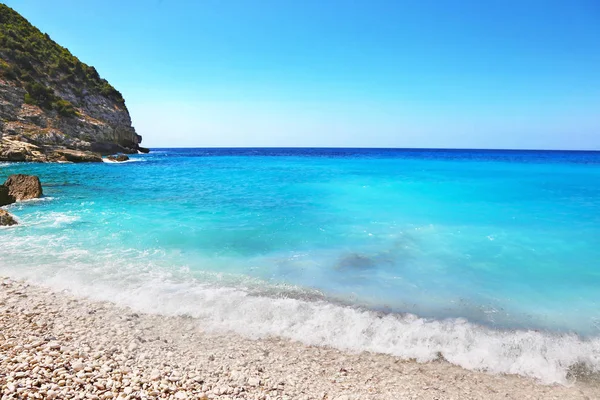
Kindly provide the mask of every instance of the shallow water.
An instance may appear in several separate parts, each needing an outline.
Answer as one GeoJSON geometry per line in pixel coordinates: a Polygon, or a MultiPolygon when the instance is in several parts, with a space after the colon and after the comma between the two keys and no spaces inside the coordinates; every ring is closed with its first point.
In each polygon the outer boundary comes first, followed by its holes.
{"type": "Polygon", "coordinates": [[[159,149],[147,155],[135,155],[128,164],[0,164],[0,179],[14,172],[40,175],[46,198],[7,207],[21,222],[20,227],[0,229],[0,274],[19,277],[101,299],[113,300],[146,311],[187,314],[200,318],[207,329],[230,330],[253,336],[279,335],[315,344],[325,344],[352,350],[374,350],[427,361],[439,355],[464,367],[534,376],[545,381],[563,381],[570,366],[579,362],[600,370],[600,152],[554,152],[314,149],[159,149]]]}

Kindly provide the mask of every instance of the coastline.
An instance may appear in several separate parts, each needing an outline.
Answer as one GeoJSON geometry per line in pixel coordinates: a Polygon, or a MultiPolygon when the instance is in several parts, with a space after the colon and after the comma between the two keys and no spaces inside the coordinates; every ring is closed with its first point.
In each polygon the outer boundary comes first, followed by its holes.
{"type": "Polygon", "coordinates": [[[190,317],[175,317],[138,313],[115,304],[74,297],[66,292],[53,292],[46,288],[7,278],[0,278],[0,399],[20,398],[37,393],[39,398],[68,398],[84,392],[89,399],[131,398],[297,399],[528,399],[600,399],[600,386],[595,382],[577,382],[566,386],[541,384],[532,379],[513,375],[494,375],[466,370],[444,361],[418,363],[383,354],[346,352],[324,347],[310,346],[280,338],[250,339],[233,334],[203,332],[199,321],[190,317]]]}

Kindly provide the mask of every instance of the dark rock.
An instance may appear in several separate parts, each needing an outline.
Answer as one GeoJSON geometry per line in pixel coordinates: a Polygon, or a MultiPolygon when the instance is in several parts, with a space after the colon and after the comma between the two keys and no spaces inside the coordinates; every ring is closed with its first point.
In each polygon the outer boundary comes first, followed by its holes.
{"type": "Polygon", "coordinates": [[[141,136],[140,135],[136,135],[136,141],[129,140],[125,139],[120,142],[119,144],[127,149],[134,150],[138,147],[137,137],[141,138],[141,136]]]}
{"type": "Polygon", "coordinates": [[[124,151],[123,151],[119,153],[130,154],[137,154],[138,152],[137,147],[133,148],[125,148],[124,151]]]}
{"type": "Polygon", "coordinates": [[[12,215],[7,212],[7,211],[0,209],[0,226],[11,226],[19,224],[17,222],[12,215]]]}
{"type": "Polygon", "coordinates": [[[15,201],[13,197],[9,195],[9,192],[8,187],[3,186],[5,185],[0,185],[0,207],[14,203],[15,201]]]}
{"type": "Polygon", "coordinates": [[[129,160],[129,156],[123,154],[119,154],[115,156],[113,155],[108,156],[107,159],[114,162],[123,162],[129,160]]]}
{"type": "Polygon", "coordinates": [[[36,176],[18,174],[9,176],[2,186],[8,188],[8,196],[16,201],[38,198],[43,195],[42,187],[39,178],[36,176]]]}
{"type": "Polygon", "coordinates": [[[91,150],[102,155],[110,155],[120,153],[135,154],[137,151],[133,148],[128,148],[123,146],[119,144],[103,142],[91,143],[91,150]]]}
{"type": "Polygon", "coordinates": [[[145,153],[146,154],[150,152],[150,149],[144,147],[138,146],[138,150],[142,153],[145,153]]]}

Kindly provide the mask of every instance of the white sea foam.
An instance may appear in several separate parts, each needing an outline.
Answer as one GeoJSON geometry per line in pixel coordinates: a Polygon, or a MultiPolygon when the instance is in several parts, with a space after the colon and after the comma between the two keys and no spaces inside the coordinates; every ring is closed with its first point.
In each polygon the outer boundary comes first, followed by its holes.
{"type": "Polygon", "coordinates": [[[147,160],[143,159],[135,158],[130,158],[129,160],[123,161],[113,161],[106,158],[102,158],[103,162],[109,164],[121,164],[135,162],[144,162],[147,160]]]}
{"type": "MultiPolygon", "coordinates": [[[[29,225],[57,227],[61,227],[66,226],[80,220],[80,216],[74,214],[62,212],[37,212],[33,213],[27,214],[22,217],[21,222],[24,225],[29,225]]],[[[20,206],[23,204],[16,203],[20,206]]]]}
{"type": "Polygon", "coordinates": [[[586,340],[574,335],[557,335],[532,331],[500,331],[470,323],[462,319],[430,320],[411,315],[385,314],[337,305],[322,300],[310,301],[280,297],[276,298],[251,295],[246,290],[210,285],[197,281],[180,270],[167,270],[135,256],[127,261],[124,255],[94,254],[75,248],[48,247],[42,262],[31,263],[25,267],[8,261],[18,261],[17,251],[35,252],[39,237],[26,244],[6,243],[4,255],[0,255],[0,274],[25,279],[61,290],[68,289],[76,295],[115,302],[145,312],[169,315],[189,315],[200,320],[204,329],[216,332],[233,332],[255,338],[275,335],[313,345],[324,345],[350,351],[374,351],[417,360],[421,362],[434,360],[441,355],[450,362],[468,369],[517,374],[536,378],[546,383],[558,382],[566,383],[569,367],[578,363],[586,365],[593,370],[600,370],[600,338],[586,340]],[[92,265],[87,260],[93,258],[97,263],[92,265]]]}
{"type": "Polygon", "coordinates": [[[44,196],[44,197],[29,199],[25,200],[21,200],[20,203],[30,203],[45,202],[55,200],[55,198],[51,196],[44,196]]]}
{"type": "MultiPolygon", "coordinates": [[[[0,275],[24,279],[60,290],[71,290],[75,295],[113,302],[144,312],[172,315],[188,315],[199,319],[204,329],[216,332],[233,332],[254,338],[280,336],[312,345],[324,345],[355,352],[368,351],[384,353],[424,362],[436,359],[440,354],[449,362],[468,369],[499,373],[517,374],[536,378],[546,383],[566,383],[570,366],[585,365],[591,370],[600,372],[600,338],[585,339],[573,334],[555,334],[526,330],[497,330],[454,318],[441,320],[424,319],[410,314],[386,314],[332,303],[311,295],[299,296],[300,287],[290,291],[264,289],[263,293],[270,292],[273,296],[253,295],[247,288],[257,284],[231,279],[227,287],[218,283],[219,279],[207,279],[181,267],[169,267],[169,256],[159,251],[119,250],[102,246],[93,250],[72,240],[65,234],[39,232],[28,236],[4,229],[0,236],[0,275]],[[287,296],[283,293],[293,293],[293,298],[287,296]]],[[[40,213],[23,215],[22,223],[44,227],[63,227],[75,223],[80,217],[74,213],[56,212],[40,213]]]]}
{"type": "MultiPolygon", "coordinates": [[[[21,226],[17,224],[18,225],[12,225],[0,226],[0,230],[18,229],[21,226]]],[[[14,219],[18,222],[20,221],[16,218],[14,219]]]]}
{"type": "Polygon", "coordinates": [[[0,162],[0,168],[10,166],[11,164],[7,162],[0,162]]]}

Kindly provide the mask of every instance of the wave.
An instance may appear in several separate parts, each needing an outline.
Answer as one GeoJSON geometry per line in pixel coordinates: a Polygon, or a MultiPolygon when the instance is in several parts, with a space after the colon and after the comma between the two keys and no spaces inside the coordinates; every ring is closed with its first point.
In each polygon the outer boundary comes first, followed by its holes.
{"type": "Polygon", "coordinates": [[[36,229],[36,234],[21,230],[4,230],[0,236],[0,275],[22,279],[58,290],[68,290],[77,296],[116,303],[141,312],[168,315],[186,315],[197,319],[204,330],[217,333],[233,332],[251,338],[278,336],[311,345],[328,346],[352,352],[370,351],[425,362],[443,358],[449,362],[467,369],[503,374],[516,374],[534,378],[546,383],[567,383],[573,371],[600,373],[600,337],[581,337],[575,334],[561,334],[544,331],[496,329],[459,318],[431,319],[412,314],[384,313],[330,301],[317,291],[295,286],[273,285],[258,279],[237,275],[229,278],[222,273],[199,272],[173,265],[173,255],[159,250],[140,250],[115,247],[106,243],[98,247],[89,247],[93,243],[79,235],[75,238],[70,237],[66,229],[57,229],[77,223],[81,217],[73,212],[36,212],[22,215],[21,224],[36,229]]]}
{"type": "Polygon", "coordinates": [[[20,203],[29,203],[46,202],[55,200],[55,197],[49,196],[42,196],[44,197],[29,199],[25,200],[21,200],[20,203]]]}
{"type": "Polygon", "coordinates": [[[135,162],[144,162],[147,160],[143,159],[135,158],[130,158],[129,160],[123,161],[113,161],[106,158],[102,158],[103,162],[109,164],[121,164],[135,162]]]}
{"type": "Polygon", "coordinates": [[[231,332],[253,338],[278,336],[311,345],[328,346],[352,352],[368,351],[388,354],[421,362],[433,361],[442,357],[452,363],[467,369],[497,373],[516,374],[535,378],[545,383],[567,383],[571,370],[583,366],[588,371],[600,372],[600,338],[585,339],[573,334],[557,334],[528,330],[497,330],[475,324],[459,318],[439,320],[421,318],[411,314],[388,314],[332,303],[321,299],[312,301],[280,295],[276,296],[255,295],[242,287],[228,287],[195,279],[180,271],[168,270],[152,265],[150,253],[124,261],[122,255],[108,254],[94,254],[77,248],[63,249],[53,257],[43,257],[49,262],[45,265],[33,264],[25,267],[7,263],[15,258],[9,255],[22,246],[6,246],[6,256],[0,256],[0,273],[16,278],[24,279],[59,290],[69,290],[75,295],[103,301],[110,301],[143,312],[171,315],[186,315],[198,319],[205,330],[218,333],[231,332]],[[94,257],[98,262],[95,266],[85,262],[86,257],[94,257]]]}
{"type": "Polygon", "coordinates": [[[21,217],[20,222],[23,225],[33,226],[50,227],[54,228],[59,227],[63,227],[74,223],[80,220],[80,216],[65,212],[46,212],[38,211],[40,212],[29,213],[21,217]]]}

